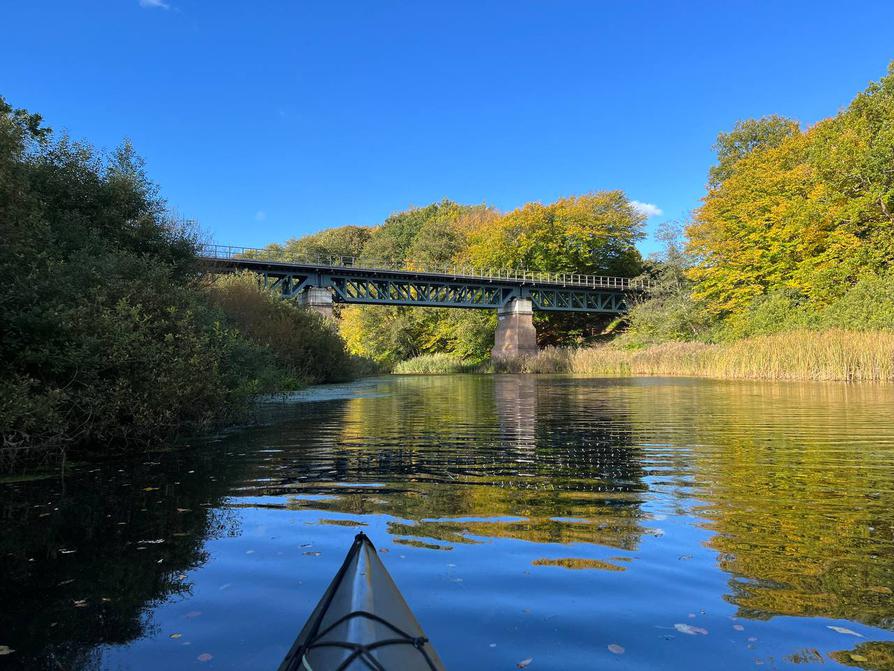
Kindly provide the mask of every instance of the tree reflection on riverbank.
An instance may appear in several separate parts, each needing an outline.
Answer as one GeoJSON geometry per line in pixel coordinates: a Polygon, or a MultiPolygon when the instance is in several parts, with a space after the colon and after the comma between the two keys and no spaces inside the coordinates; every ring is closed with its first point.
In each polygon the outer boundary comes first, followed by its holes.
{"type": "Polygon", "coordinates": [[[710,543],[719,553],[720,568],[731,574],[729,599],[739,607],[742,617],[765,618],[775,615],[818,616],[847,619],[894,629],[894,531],[894,448],[887,388],[834,385],[787,385],[761,385],[758,394],[700,394],[693,402],[700,410],[694,437],[698,443],[717,445],[716,449],[695,451],[696,495],[706,502],[702,510],[716,534],[710,543]]]}
{"type": "MultiPolygon", "coordinates": [[[[479,636],[552,650],[554,668],[585,668],[612,640],[621,643],[630,657],[655,649],[647,668],[668,668],[654,640],[667,642],[698,617],[691,647],[677,649],[679,665],[727,656],[743,665],[775,659],[808,666],[831,660],[868,669],[891,651],[884,631],[894,629],[894,428],[889,417],[894,390],[886,387],[644,379],[604,380],[509,375],[392,378],[308,391],[295,400],[266,405],[263,423],[183,451],[156,454],[136,461],[79,466],[65,477],[0,484],[0,633],[15,653],[2,659],[12,669],[90,669],[155,667],[159,654],[176,665],[198,657],[171,635],[190,628],[192,639],[210,641],[220,668],[264,668],[274,665],[339,562],[354,525],[369,530],[390,554],[389,568],[407,567],[400,587],[410,590],[448,652],[479,636]],[[754,657],[751,628],[776,623],[776,657],[754,657]],[[781,616],[824,618],[799,645],[804,631],[781,616]],[[457,609],[475,626],[459,633],[450,628],[457,609]],[[874,641],[835,632],[835,626],[863,634],[874,641]],[[238,580],[242,591],[237,599],[228,588],[238,580]]],[[[477,668],[495,668],[482,655],[477,668]]]]}
{"type": "Polygon", "coordinates": [[[82,468],[76,475],[0,486],[0,515],[4,531],[0,536],[0,631],[16,634],[10,644],[17,652],[9,661],[30,669],[89,669],[97,666],[96,645],[123,643],[142,636],[152,625],[151,606],[165,599],[188,594],[191,586],[182,573],[205,562],[204,542],[217,535],[239,533],[230,512],[220,505],[240,467],[228,468],[223,460],[213,459],[213,476],[203,469],[209,463],[194,453],[154,455],[146,462],[126,462],[82,468]]]}

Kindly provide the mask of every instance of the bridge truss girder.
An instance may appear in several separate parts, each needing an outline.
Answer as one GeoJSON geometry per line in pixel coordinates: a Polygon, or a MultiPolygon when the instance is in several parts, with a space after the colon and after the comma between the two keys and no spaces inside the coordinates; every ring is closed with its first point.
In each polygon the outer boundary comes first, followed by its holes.
{"type": "Polygon", "coordinates": [[[625,313],[629,309],[626,293],[620,292],[555,288],[556,289],[532,288],[527,291],[535,309],[546,311],[581,312],[619,314],[625,313]]]}
{"type": "Polygon", "coordinates": [[[534,310],[553,312],[580,312],[622,314],[629,309],[627,292],[612,290],[526,286],[508,286],[500,283],[434,280],[425,278],[374,277],[359,273],[291,273],[279,271],[262,271],[263,286],[279,291],[284,298],[295,298],[308,287],[331,288],[335,303],[494,309],[502,308],[515,298],[531,299],[534,310]]]}

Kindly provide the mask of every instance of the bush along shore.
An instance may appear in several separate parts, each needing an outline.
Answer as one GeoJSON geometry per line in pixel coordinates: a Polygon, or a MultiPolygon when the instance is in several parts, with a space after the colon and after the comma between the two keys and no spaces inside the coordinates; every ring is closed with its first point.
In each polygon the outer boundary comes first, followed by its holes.
{"type": "Polygon", "coordinates": [[[356,367],[333,323],[263,292],[254,279],[240,276],[208,280],[198,271],[196,232],[177,223],[169,214],[129,143],[108,155],[44,129],[40,116],[12,108],[0,97],[0,270],[6,280],[0,286],[0,461],[8,467],[52,462],[70,452],[82,455],[110,455],[139,450],[179,436],[246,419],[254,395],[292,389],[311,383],[345,380],[353,376],[356,367]]]}

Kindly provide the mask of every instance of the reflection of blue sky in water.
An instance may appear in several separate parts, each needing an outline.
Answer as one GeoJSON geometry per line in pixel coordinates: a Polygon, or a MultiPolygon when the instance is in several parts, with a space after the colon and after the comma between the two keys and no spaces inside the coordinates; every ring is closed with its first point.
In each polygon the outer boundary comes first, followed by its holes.
{"type": "Polygon", "coordinates": [[[358,526],[382,549],[382,558],[450,668],[511,670],[519,660],[534,657],[530,669],[679,669],[813,666],[835,668],[829,654],[866,641],[892,641],[894,566],[894,429],[888,420],[894,388],[833,385],[756,384],[682,380],[575,380],[567,378],[467,377],[455,378],[389,378],[320,390],[317,402],[270,405],[271,421],[186,453],[170,453],[121,473],[111,464],[67,478],[65,495],[46,482],[19,486],[4,510],[34,511],[31,525],[46,539],[46,502],[67,500],[78,515],[67,523],[82,536],[110,514],[94,557],[85,541],[65,539],[78,552],[54,557],[23,528],[6,535],[28,549],[5,562],[11,576],[40,570],[40,584],[55,586],[41,600],[39,632],[59,649],[79,631],[85,653],[70,668],[185,668],[207,651],[218,669],[274,668],[338,566],[358,526]],[[71,606],[73,599],[119,598],[126,586],[135,597],[119,614],[139,614],[140,636],[83,624],[96,612],[71,606]],[[620,658],[607,650],[610,643],[626,648],[620,658]],[[829,626],[851,629],[866,638],[839,633],[829,626]],[[139,549],[137,539],[165,540],[139,549]],[[160,591],[168,581],[181,589],[160,591]]]}

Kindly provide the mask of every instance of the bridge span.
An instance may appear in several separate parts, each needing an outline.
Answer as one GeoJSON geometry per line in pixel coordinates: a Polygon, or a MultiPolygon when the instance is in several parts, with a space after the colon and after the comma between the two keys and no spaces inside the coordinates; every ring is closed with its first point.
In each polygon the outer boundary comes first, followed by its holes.
{"type": "Polygon", "coordinates": [[[417,268],[410,262],[400,268],[347,256],[312,259],[277,260],[269,250],[206,244],[199,252],[208,272],[219,273],[249,271],[258,274],[264,285],[328,317],[333,317],[333,303],[496,309],[499,318],[493,351],[495,357],[537,353],[536,333],[532,318],[534,310],[557,312],[584,312],[617,315],[627,312],[631,295],[649,289],[647,281],[630,278],[508,269],[478,269],[469,267],[417,268]]]}

